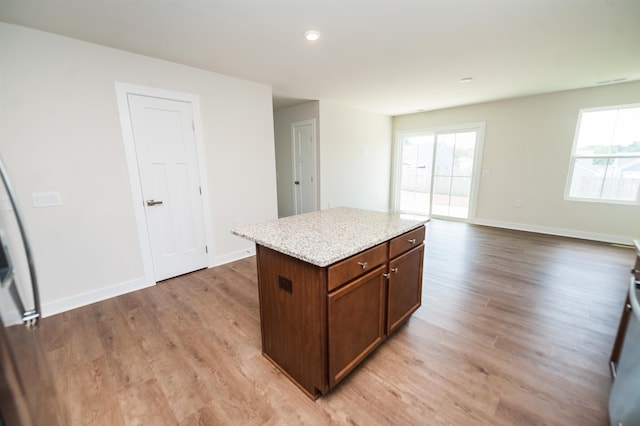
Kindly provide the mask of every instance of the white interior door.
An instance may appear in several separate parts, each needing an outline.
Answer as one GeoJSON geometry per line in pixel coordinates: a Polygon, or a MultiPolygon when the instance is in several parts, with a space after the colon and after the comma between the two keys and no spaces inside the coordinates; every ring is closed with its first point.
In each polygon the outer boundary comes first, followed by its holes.
{"type": "Polygon", "coordinates": [[[194,130],[192,105],[188,102],[127,94],[132,128],[153,262],[155,280],[158,281],[207,267],[207,253],[203,209],[194,130]]]}
{"type": "Polygon", "coordinates": [[[311,212],[316,210],[316,159],[315,155],[316,151],[315,142],[315,120],[307,120],[303,121],[291,123],[292,137],[293,173],[294,181],[294,196],[295,214],[311,212]]]}

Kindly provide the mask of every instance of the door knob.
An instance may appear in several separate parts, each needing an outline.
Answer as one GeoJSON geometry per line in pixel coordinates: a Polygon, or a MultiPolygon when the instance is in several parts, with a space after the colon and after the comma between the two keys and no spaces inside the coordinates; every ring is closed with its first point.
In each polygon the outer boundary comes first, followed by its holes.
{"type": "Polygon", "coordinates": [[[151,199],[146,201],[147,205],[147,206],[162,205],[163,203],[163,201],[157,201],[153,199],[151,199]]]}

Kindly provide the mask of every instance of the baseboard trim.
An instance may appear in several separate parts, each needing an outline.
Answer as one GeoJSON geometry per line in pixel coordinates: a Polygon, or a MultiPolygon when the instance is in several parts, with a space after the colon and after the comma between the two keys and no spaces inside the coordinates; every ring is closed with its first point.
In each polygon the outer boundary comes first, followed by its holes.
{"type": "Polygon", "coordinates": [[[255,244],[253,247],[240,250],[220,256],[216,257],[213,265],[209,266],[212,267],[219,266],[228,263],[250,257],[256,254],[255,244]]]}
{"type": "Polygon", "coordinates": [[[623,236],[597,233],[568,229],[550,227],[534,225],[507,222],[484,219],[476,219],[471,224],[523,231],[559,236],[618,244],[627,245],[633,244],[633,238],[623,236]]]}
{"type": "MultiPolygon", "coordinates": [[[[104,300],[155,285],[155,282],[148,284],[143,276],[139,278],[123,283],[113,285],[93,291],[83,293],[70,297],[46,303],[42,305],[42,316],[46,317],[54,315],[104,300]]],[[[210,265],[210,267],[218,266],[248,257],[255,255],[255,246],[249,248],[240,250],[221,256],[215,258],[214,265],[210,265]]]]}
{"type": "Polygon", "coordinates": [[[104,300],[141,289],[155,285],[155,283],[147,284],[143,276],[137,279],[122,283],[106,287],[93,291],[83,293],[70,297],[43,304],[42,307],[42,316],[47,317],[104,300]]]}

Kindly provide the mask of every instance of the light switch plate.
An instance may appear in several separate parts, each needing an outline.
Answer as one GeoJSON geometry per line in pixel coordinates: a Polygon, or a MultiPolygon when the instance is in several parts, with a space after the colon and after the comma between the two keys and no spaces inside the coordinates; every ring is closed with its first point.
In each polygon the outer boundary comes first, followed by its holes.
{"type": "Polygon", "coordinates": [[[0,197],[0,211],[10,211],[14,208],[13,207],[10,200],[8,195],[6,194],[1,194],[0,197]]]}
{"type": "Polygon", "coordinates": [[[49,207],[62,205],[61,194],[57,191],[53,191],[51,192],[36,192],[32,193],[32,199],[34,207],[49,207]]]}

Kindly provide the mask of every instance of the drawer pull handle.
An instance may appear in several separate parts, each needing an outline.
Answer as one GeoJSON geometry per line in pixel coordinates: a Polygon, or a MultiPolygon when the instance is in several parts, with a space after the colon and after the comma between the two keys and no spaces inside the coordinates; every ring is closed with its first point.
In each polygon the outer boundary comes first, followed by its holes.
{"type": "Polygon", "coordinates": [[[363,270],[367,267],[368,263],[369,262],[357,262],[359,266],[360,265],[361,266],[363,270]]]}
{"type": "Polygon", "coordinates": [[[387,279],[391,278],[390,277],[390,273],[383,273],[383,277],[387,279]]]}
{"type": "Polygon", "coordinates": [[[414,244],[416,243],[416,239],[414,237],[413,239],[409,239],[407,240],[410,244],[414,244]]]}
{"type": "Polygon", "coordinates": [[[398,272],[398,268],[395,268],[391,269],[391,273],[392,272],[395,274],[399,273],[398,272]]]}

